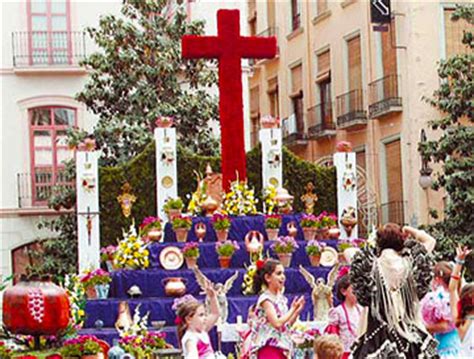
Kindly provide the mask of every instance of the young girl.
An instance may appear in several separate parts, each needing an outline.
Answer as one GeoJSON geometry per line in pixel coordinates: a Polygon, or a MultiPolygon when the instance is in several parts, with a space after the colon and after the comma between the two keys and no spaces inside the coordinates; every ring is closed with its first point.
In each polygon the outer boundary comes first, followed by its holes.
{"type": "Polygon", "coordinates": [[[474,283],[467,284],[462,288],[460,296],[458,291],[461,271],[466,257],[470,254],[471,250],[466,248],[458,247],[457,250],[457,255],[455,260],[456,264],[453,271],[449,284],[449,288],[451,303],[451,309],[454,318],[457,318],[456,324],[461,343],[461,352],[459,356],[461,358],[474,358],[474,328],[473,324],[474,314],[474,283]]]}
{"type": "Polygon", "coordinates": [[[216,323],[219,317],[219,313],[216,292],[209,284],[206,288],[206,292],[210,300],[210,313],[206,316],[204,305],[200,302],[190,295],[184,297],[177,300],[173,306],[176,311],[177,316],[175,321],[178,327],[178,337],[181,341],[183,353],[185,359],[215,359],[216,357],[213,350],[208,333],[216,323]]]}
{"type": "Polygon", "coordinates": [[[349,275],[346,268],[343,268],[340,273],[341,277],[337,280],[336,287],[336,294],[338,299],[343,303],[329,311],[329,328],[338,328],[334,332],[339,335],[344,347],[344,351],[343,358],[348,358],[350,353],[350,348],[354,341],[356,340],[360,317],[362,312],[362,307],[357,303],[357,299],[352,289],[349,275]]]}
{"type": "Polygon", "coordinates": [[[278,260],[268,259],[264,261],[257,261],[257,271],[254,281],[254,285],[255,293],[261,293],[256,304],[256,312],[257,318],[252,333],[252,346],[249,355],[250,358],[264,359],[282,359],[291,357],[293,349],[293,343],[288,329],[295,321],[298,317],[304,306],[305,301],[303,296],[297,298],[293,301],[288,311],[287,300],[282,293],[284,288],[285,280],[284,267],[278,260]]]}
{"type": "Polygon", "coordinates": [[[444,261],[436,263],[434,270],[434,277],[432,285],[433,290],[426,295],[421,301],[422,317],[429,332],[431,332],[438,341],[437,351],[441,358],[458,358],[460,351],[460,341],[453,318],[450,305],[450,295],[448,289],[449,282],[452,271],[450,264],[444,261]]]}

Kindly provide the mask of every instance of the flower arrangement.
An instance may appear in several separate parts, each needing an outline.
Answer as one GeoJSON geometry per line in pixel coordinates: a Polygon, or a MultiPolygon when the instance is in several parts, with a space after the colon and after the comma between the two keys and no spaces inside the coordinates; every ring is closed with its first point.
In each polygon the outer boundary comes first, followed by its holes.
{"type": "Polygon", "coordinates": [[[12,353],[13,354],[11,349],[8,347],[4,341],[0,341],[0,358],[3,358],[7,359],[11,358],[12,353]]]}
{"type": "Polygon", "coordinates": [[[123,233],[123,240],[119,242],[116,253],[114,257],[114,265],[118,268],[141,269],[147,268],[149,265],[149,251],[146,249],[147,245],[143,240],[136,232],[132,224],[129,231],[123,233]]]}
{"type": "Polygon", "coordinates": [[[289,236],[281,236],[276,239],[276,241],[272,243],[271,247],[275,253],[280,254],[290,254],[294,252],[299,247],[297,243],[293,237],[289,236]]]}
{"type": "Polygon", "coordinates": [[[214,229],[217,230],[225,230],[229,229],[231,225],[231,221],[230,217],[224,214],[219,213],[215,213],[212,217],[212,221],[214,229]]]}
{"type": "Polygon", "coordinates": [[[336,151],[339,152],[351,152],[352,150],[352,146],[351,142],[345,141],[339,141],[336,145],[336,151]]]}
{"type": "Polygon", "coordinates": [[[282,222],[281,216],[277,214],[272,214],[270,215],[266,215],[265,218],[265,228],[270,229],[279,229],[281,225],[281,220],[282,222]]]}
{"type": "Polygon", "coordinates": [[[318,225],[318,220],[316,216],[312,214],[303,214],[300,222],[300,226],[303,228],[316,228],[318,225]]]}
{"type": "Polygon", "coordinates": [[[175,217],[172,221],[172,226],[174,230],[182,228],[189,230],[192,226],[192,218],[188,216],[183,216],[182,215],[175,217]]]}
{"type": "Polygon", "coordinates": [[[257,271],[257,267],[256,264],[252,264],[246,268],[247,270],[245,274],[244,275],[242,285],[242,293],[245,295],[251,295],[255,294],[253,286],[255,276],[257,271]]]}
{"type": "Polygon", "coordinates": [[[167,213],[171,210],[181,210],[184,206],[182,199],[179,197],[175,197],[177,198],[168,198],[165,203],[163,207],[163,210],[167,213]]]}
{"type": "Polygon", "coordinates": [[[361,239],[355,239],[351,240],[348,239],[344,240],[340,240],[337,246],[338,250],[338,251],[342,253],[345,250],[349,248],[362,248],[365,242],[365,240],[361,239]]]}
{"type": "Polygon", "coordinates": [[[308,256],[320,256],[326,245],[325,243],[321,243],[315,240],[310,240],[306,246],[305,250],[308,256]]]}
{"type": "Polygon", "coordinates": [[[336,215],[332,213],[328,214],[326,211],[322,211],[316,218],[317,222],[318,222],[317,227],[321,229],[330,228],[336,225],[337,223],[337,217],[336,215]]]}
{"type": "Polygon", "coordinates": [[[257,210],[256,205],[258,201],[254,195],[254,190],[249,188],[247,182],[241,181],[235,181],[231,183],[231,187],[230,192],[226,193],[223,204],[224,210],[230,215],[243,215],[256,214],[257,210]]]}
{"type": "Polygon", "coordinates": [[[96,355],[102,351],[99,341],[95,336],[86,335],[82,335],[75,338],[64,341],[62,347],[60,351],[63,357],[81,357],[87,355],[96,355]]]}
{"type": "Polygon", "coordinates": [[[64,281],[63,285],[62,285],[68,296],[70,304],[70,323],[67,332],[75,333],[79,329],[81,329],[85,320],[85,311],[86,301],[84,288],[82,284],[78,275],[66,275],[64,281]]]}
{"type": "Polygon", "coordinates": [[[160,116],[156,119],[155,123],[156,127],[164,128],[169,127],[170,127],[173,125],[174,121],[173,117],[165,116],[160,116]]]}
{"type": "Polygon", "coordinates": [[[162,227],[160,218],[151,216],[148,217],[144,218],[142,222],[139,227],[139,230],[140,234],[145,234],[152,229],[162,230],[162,227]]]}
{"type": "Polygon", "coordinates": [[[80,277],[80,282],[83,286],[85,289],[96,286],[96,285],[107,284],[111,282],[110,274],[102,269],[100,268],[90,271],[91,270],[86,270],[80,277]]]}
{"type": "Polygon", "coordinates": [[[113,261],[115,252],[116,252],[118,246],[110,245],[106,247],[102,247],[100,250],[100,258],[102,262],[113,261]]]}
{"type": "Polygon", "coordinates": [[[126,336],[120,339],[119,344],[126,352],[132,354],[137,358],[147,358],[151,357],[154,350],[167,348],[168,346],[165,339],[166,337],[166,333],[160,332],[148,332],[144,335],[134,335],[126,336]]]}
{"type": "Polygon", "coordinates": [[[181,250],[181,253],[182,251],[184,257],[189,258],[198,258],[200,255],[199,247],[198,243],[194,242],[189,242],[191,243],[187,243],[181,250]]]}
{"type": "Polygon", "coordinates": [[[312,349],[314,346],[314,342],[321,334],[319,330],[310,328],[306,325],[300,322],[298,322],[293,325],[292,330],[293,334],[292,337],[298,349],[312,349]]]}
{"type": "Polygon", "coordinates": [[[238,242],[234,241],[227,240],[223,242],[217,242],[216,245],[216,251],[219,257],[231,257],[235,252],[236,251],[240,249],[240,246],[236,243],[238,242]]]}
{"type": "Polygon", "coordinates": [[[275,209],[278,205],[278,201],[276,200],[277,192],[277,188],[270,184],[269,185],[263,188],[262,199],[263,200],[264,212],[268,214],[273,214],[275,209]]]}

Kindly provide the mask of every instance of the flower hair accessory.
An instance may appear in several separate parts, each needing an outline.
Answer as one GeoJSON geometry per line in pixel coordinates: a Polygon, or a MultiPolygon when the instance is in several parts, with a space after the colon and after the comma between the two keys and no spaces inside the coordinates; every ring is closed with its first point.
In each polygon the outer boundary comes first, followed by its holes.
{"type": "Polygon", "coordinates": [[[174,322],[175,322],[175,324],[179,326],[180,325],[184,322],[183,321],[181,317],[179,316],[177,316],[174,322]]]}
{"type": "Polygon", "coordinates": [[[339,270],[339,271],[337,275],[337,280],[338,280],[344,276],[349,273],[349,267],[345,266],[343,267],[339,270]]]}
{"type": "Polygon", "coordinates": [[[177,298],[173,301],[172,310],[176,311],[177,310],[178,310],[181,305],[187,302],[196,301],[198,300],[193,296],[189,294],[188,294],[182,297],[178,298],[177,298]]]}
{"type": "Polygon", "coordinates": [[[264,266],[266,264],[266,260],[264,260],[260,259],[256,261],[256,266],[258,270],[261,270],[264,266]]]}

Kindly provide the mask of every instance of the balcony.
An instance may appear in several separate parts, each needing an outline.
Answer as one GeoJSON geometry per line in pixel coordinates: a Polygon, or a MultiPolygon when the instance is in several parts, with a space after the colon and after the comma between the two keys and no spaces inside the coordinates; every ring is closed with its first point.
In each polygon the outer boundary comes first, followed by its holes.
{"type": "Polygon", "coordinates": [[[308,142],[307,135],[304,131],[304,124],[302,120],[298,121],[297,120],[296,116],[293,114],[287,118],[283,119],[282,124],[282,131],[283,143],[288,146],[306,146],[308,142]]]}
{"type": "Polygon", "coordinates": [[[308,109],[307,117],[308,121],[308,136],[313,139],[318,139],[316,138],[335,136],[336,134],[336,127],[333,121],[332,116],[332,103],[328,102],[329,103],[320,104],[308,109]]]}
{"type": "Polygon", "coordinates": [[[388,75],[369,84],[369,114],[371,118],[379,118],[392,113],[402,112],[402,100],[399,94],[398,84],[399,80],[398,75],[388,75]]]}
{"type": "Polygon", "coordinates": [[[356,89],[341,95],[336,98],[337,108],[337,124],[338,128],[350,130],[355,129],[359,129],[367,125],[367,115],[363,105],[363,91],[359,89],[356,89]]]}
{"type": "Polygon", "coordinates": [[[402,225],[406,224],[405,221],[405,215],[404,211],[405,203],[404,201],[392,201],[382,204],[379,208],[379,223],[386,223],[390,222],[395,223],[402,225]]]}
{"type": "Polygon", "coordinates": [[[53,173],[47,170],[45,171],[38,171],[34,176],[30,173],[17,173],[17,180],[18,202],[18,208],[46,207],[50,198],[53,193],[53,187],[60,185],[66,187],[73,187],[74,183],[65,183],[60,172],[56,179],[56,183],[53,182],[53,173]]]}
{"type": "Polygon", "coordinates": [[[13,65],[15,70],[30,69],[38,70],[41,69],[62,69],[75,67],[79,68],[79,62],[84,59],[86,53],[85,48],[85,32],[76,32],[54,31],[51,32],[39,31],[33,32],[12,32],[13,59],[13,65]]]}

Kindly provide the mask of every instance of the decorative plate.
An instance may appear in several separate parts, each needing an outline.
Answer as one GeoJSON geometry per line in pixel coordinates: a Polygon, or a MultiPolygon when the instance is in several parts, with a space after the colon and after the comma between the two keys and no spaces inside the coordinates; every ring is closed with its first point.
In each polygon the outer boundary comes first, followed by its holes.
{"type": "Polygon", "coordinates": [[[179,248],[174,246],[168,246],[162,250],[159,257],[161,266],[167,270],[174,270],[178,269],[182,266],[184,262],[184,258],[179,248]]]}
{"type": "Polygon", "coordinates": [[[162,184],[164,188],[170,188],[173,184],[173,180],[170,176],[166,176],[162,178],[162,184]]]}
{"type": "Polygon", "coordinates": [[[335,265],[338,261],[338,255],[337,251],[333,248],[328,246],[326,246],[322,252],[321,254],[320,263],[321,266],[330,267],[335,265]]]}
{"type": "Polygon", "coordinates": [[[278,179],[274,177],[272,177],[269,179],[269,183],[275,187],[278,187],[279,183],[278,179]]]}

